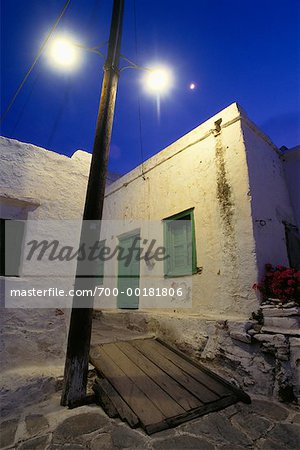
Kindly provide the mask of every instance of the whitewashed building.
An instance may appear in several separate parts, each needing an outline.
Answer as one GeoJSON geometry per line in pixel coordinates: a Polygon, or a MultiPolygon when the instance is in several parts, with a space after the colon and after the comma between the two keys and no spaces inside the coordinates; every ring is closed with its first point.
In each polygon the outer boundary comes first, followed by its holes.
{"type": "MultiPolygon", "coordinates": [[[[177,284],[191,283],[192,289],[184,291],[191,301],[189,308],[149,307],[141,296],[135,296],[132,304],[120,301],[115,297],[105,304],[100,316],[109,323],[118,322],[123,325],[153,331],[186,351],[192,352],[209,364],[218,366],[247,389],[271,395],[279,381],[272,371],[276,361],[276,354],[271,361],[260,350],[260,341],[253,341],[254,333],[247,333],[257,323],[250,318],[260,308],[260,298],[251,286],[263,275],[265,263],[288,265],[297,262],[297,255],[288,241],[291,230],[296,232],[300,225],[300,148],[281,151],[250,121],[238,104],[234,103],[187,134],[127,174],[107,185],[104,209],[104,219],[127,222],[128,237],[136,230],[136,220],[142,223],[185,219],[191,226],[193,235],[191,252],[193,256],[191,274],[176,272],[177,284]]],[[[8,219],[79,219],[82,213],[89,167],[90,155],[81,151],[76,151],[71,158],[11,139],[0,138],[0,217],[2,222],[8,219]]],[[[293,361],[286,370],[283,382],[297,385],[295,368],[299,365],[299,340],[294,322],[291,326],[292,331],[288,337],[293,361]]],[[[61,339],[55,324],[48,333],[48,340],[53,340],[52,360],[62,360],[61,339]]],[[[104,264],[103,286],[117,287],[119,267],[114,265],[116,278],[110,278],[112,266],[104,264]]],[[[137,271],[141,282],[149,269],[146,261],[141,261],[137,271]]],[[[4,348],[8,370],[11,366],[9,355],[12,342],[8,340],[8,348],[4,348]]],[[[44,352],[35,342],[36,346],[36,359],[42,363],[44,352]]],[[[24,324],[16,327],[21,348],[21,340],[24,324]]],[[[21,351],[15,363],[20,364],[27,354],[21,351]]],[[[61,318],[48,311],[54,324],[61,318]]],[[[38,312],[37,320],[41,320],[42,311],[38,312]]],[[[122,238],[115,236],[115,243],[122,238]]],[[[35,312],[26,311],[34,317],[35,312]]]]}

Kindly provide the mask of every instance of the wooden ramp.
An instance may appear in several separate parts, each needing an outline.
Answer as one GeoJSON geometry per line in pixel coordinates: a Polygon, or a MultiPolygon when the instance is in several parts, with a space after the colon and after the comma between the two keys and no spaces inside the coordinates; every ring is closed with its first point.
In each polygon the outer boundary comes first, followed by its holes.
{"type": "Polygon", "coordinates": [[[137,339],[137,340],[100,344],[91,346],[90,359],[101,378],[97,379],[94,386],[96,397],[110,417],[119,417],[133,427],[141,426],[149,434],[172,427],[210,412],[224,408],[241,400],[250,404],[250,397],[242,391],[228,383],[212,372],[193,361],[185,355],[157,339],[137,339]]]}

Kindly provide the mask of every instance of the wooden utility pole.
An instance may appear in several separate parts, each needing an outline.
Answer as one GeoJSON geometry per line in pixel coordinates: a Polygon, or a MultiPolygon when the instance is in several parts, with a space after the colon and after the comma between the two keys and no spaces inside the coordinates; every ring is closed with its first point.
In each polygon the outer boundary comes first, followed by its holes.
{"type": "MultiPolygon", "coordinates": [[[[80,242],[86,242],[86,236],[91,242],[91,234],[97,242],[100,238],[100,233],[106,181],[109,153],[115,105],[119,73],[119,64],[124,4],[124,0],[114,0],[107,57],[104,67],[104,73],[91,163],[86,196],[80,242]],[[90,227],[90,222],[84,221],[94,221],[94,226],[90,227]]],[[[64,377],[64,385],[61,400],[61,405],[75,406],[85,402],[92,323],[93,304],[94,300],[92,296],[80,297],[74,295],[73,300],[68,338],[64,377]],[[78,307],[84,302],[84,307],[78,307]]],[[[91,277],[87,278],[82,277],[82,264],[78,260],[75,283],[75,290],[92,289],[96,284],[96,279],[91,277]]]]}

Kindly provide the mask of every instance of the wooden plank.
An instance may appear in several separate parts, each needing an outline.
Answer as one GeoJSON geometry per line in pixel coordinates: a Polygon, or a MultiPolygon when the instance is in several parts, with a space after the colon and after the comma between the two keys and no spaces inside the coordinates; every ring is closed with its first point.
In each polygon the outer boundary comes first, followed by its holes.
{"type": "Polygon", "coordinates": [[[168,419],[166,419],[170,427],[174,427],[186,422],[202,416],[211,412],[217,411],[236,403],[237,403],[238,399],[234,394],[231,396],[223,397],[216,401],[208,403],[186,413],[186,414],[168,419]]]}
{"type": "Polygon", "coordinates": [[[165,417],[159,409],[150,401],[146,402],[144,401],[145,397],[142,391],[136,386],[110,357],[104,350],[103,345],[98,345],[96,346],[92,346],[90,352],[90,360],[97,370],[105,376],[123,398],[129,406],[139,418],[143,427],[145,428],[149,425],[153,426],[155,424],[158,431],[169,427],[165,421],[165,417]]]}
{"type": "Polygon", "coordinates": [[[111,417],[118,415],[132,427],[136,427],[140,424],[145,430],[149,434],[183,423],[210,412],[218,410],[235,403],[240,399],[240,390],[234,389],[219,377],[214,378],[214,374],[204,370],[186,356],[169,346],[152,339],[137,340],[103,344],[91,347],[91,361],[99,372],[103,374],[105,379],[97,381],[94,389],[101,400],[102,405],[111,417]]]}
{"type": "Polygon", "coordinates": [[[250,396],[241,389],[232,384],[199,362],[193,360],[179,350],[174,348],[160,339],[156,338],[157,342],[161,344],[177,354],[182,358],[191,364],[198,368],[204,373],[206,374],[214,380],[218,382],[222,385],[226,387],[229,391],[234,393],[239,399],[245,403],[250,404],[251,400],[250,396]]]}
{"type": "Polygon", "coordinates": [[[95,393],[97,402],[101,405],[110,418],[114,418],[119,416],[118,410],[117,409],[113,402],[107,393],[107,388],[106,390],[105,382],[110,383],[105,378],[103,379],[96,379],[94,384],[93,386],[93,390],[95,393]]]}
{"type": "Polygon", "coordinates": [[[134,346],[139,350],[149,359],[156,364],[170,376],[179,383],[186,389],[199,399],[201,402],[206,403],[218,400],[220,397],[215,393],[205,387],[175,364],[157,351],[154,340],[135,340],[130,342],[134,346]]]}
{"type": "Polygon", "coordinates": [[[141,369],[124,353],[113,343],[108,344],[104,344],[104,349],[120,368],[144,394],[146,398],[140,400],[146,403],[148,399],[162,412],[165,417],[170,417],[184,413],[186,411],[168,394],[141,369]]]}
{"type": "Polygon", "coordinates": [[[231,390],[226,386],[218,381],[214,379],[209,375],[203,372],[200,367],[196,367],[180,355],[175,352],[168,347],[155,340],[152,340],[151,343],[155,349],[157,351],[194,378],[205,386],[209,389],[217,394],[221,397],[232,394],[232,390],[231,390]]]}
{"type": "Polygon", "coordinates": [[[187,411],[198,407],[202,405],[202,402],[185,389],[172,378],[151,361],[129,342],[117,342],[116,345],[124,353],[141,369],[153,380],[179,404],[187,411]]]}
{"type": "Polygon", "coordinates": [[[98,394],[100,400],[109,417],[116,417],[119,415],[121,419],[127,421],[131,427],[135,427],[139,425],[139,420],[135,413],[131,409],[114,388],[109,382],[106,378],[102,379],[97,379],[93,387],[96,394],[98,394]]]}

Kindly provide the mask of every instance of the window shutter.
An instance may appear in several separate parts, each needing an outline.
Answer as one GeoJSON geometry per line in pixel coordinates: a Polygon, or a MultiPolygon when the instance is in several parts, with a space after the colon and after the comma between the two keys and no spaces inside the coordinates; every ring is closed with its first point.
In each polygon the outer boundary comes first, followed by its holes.
{"type": "Polygon", "coordinates": [[[4,276],[5,274],[5,221],[4,219],[0,219],[0,276],[4,276]]]}
{"type": "Polygon", "coordinates": [[[300,235],[298,230],[297,227],[291,224],[285,222],[284,224],[285,228],[285,232],[287,249],[288,256],[290,267],[291,267],[297,270],[300,270],[300,235]]]}
{"type": "Polygon", "coordinates": [[[25,227],[25,222],[17,220],[10,220],[8,225],[6,223],[4,237],[5,235],[5,276],[20,276],[21,262],[22,249],[25,227]]]}
{"type": "Polygon", "coordinates": [[[195,270],[194,265],[195,265],[194,250],[195,252],[194,244],[192,214],[193,213],[189,212],[171,220],[166,220],[165,225],[165,239],[168,257],[164,272],[168,276],[179,276],[192,274],[195,270]]]}

